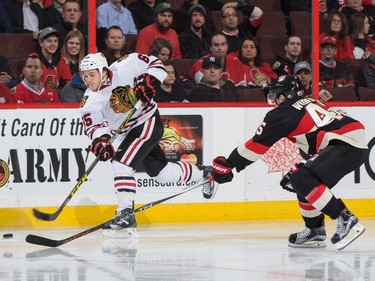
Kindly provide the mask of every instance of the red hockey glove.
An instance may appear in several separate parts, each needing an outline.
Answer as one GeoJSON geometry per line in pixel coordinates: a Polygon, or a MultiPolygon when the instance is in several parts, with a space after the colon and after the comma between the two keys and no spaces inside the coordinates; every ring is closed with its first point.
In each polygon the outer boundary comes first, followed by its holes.
{"type": "Polygon", "coordinates": [[[144,103],[149,104],[151,103],[151,99],[156,95],[156,88],[160,85],[160,81],[153,76],[147,73],[144,73],[136,78],[135,81],[134,91],[136,95],[136,97],[144,103]]]}
{"type": "Polygon", "coordinates": [[[286,190],[290,192],[296,193],[292,186],[290,180],[291,175],[297,172],[304,164],[305,163],[298,163],[300,164],[295,164],[295,167],[293,168],[286,174],[284,176],[280,182],[281,187],[286,190]]]}
{"type": "Polygon", "coordinates": [[[231,163],[227,162],[226,158],[222,156],[216,157],[218,158],[213,159],[213,166],[212,164],[213,170],[213,177],[215,181],[221,184],[224,183],[229,182],[233,179],[233,175],[232,170],[234,167],[231,163]]]}
{"type": "Polygon", "coordinates": [[[115,155],[115,151],[113,146],[111,145],[113,144],[107,144],[107,142],[111,139],[111,135],[106,134],[94,139],[91,145],[91,150],[94,154],[96,156],[100,155],[100,161],[106,161],[110,159],[115,155]]]}

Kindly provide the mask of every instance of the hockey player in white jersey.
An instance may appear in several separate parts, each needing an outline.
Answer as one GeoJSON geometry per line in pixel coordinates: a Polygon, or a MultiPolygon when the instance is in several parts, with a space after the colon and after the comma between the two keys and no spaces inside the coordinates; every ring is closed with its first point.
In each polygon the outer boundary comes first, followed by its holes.
{"type": "MultiPolygon", "coordinates": [[[[90,149],[96,156],[100,155],[100,160],[104,161],[111,160],[114,173],[114,184],[118,205],[116,215],[123,214],[109,227],[103,230],[103,235],[112,237],[136,236],[136,220],[133,212],[136,190],[135,169],[142,166],[148,175],[161,182],[185,182],[192,181],[199,182],[211,177],[211,167],[200,167],[180,161],[174,163],[168,162],[163,151],[158,144],[163,134],[163,126],[156,103],[152,99],[155,94],[155,88],[168,76],[162,62],[157,57],[134,53],[124,56],[108,67],[105,57],[100,53],[88,54],[81,62],[80,67],[82,79],[88,87],[81,102],[80,112],[85,128],[85,132],[92,141],[90,149]],[[139,99],[143,104],[135,113],[118,136],[113,144],[106,145],[112,134],[121,124],[139,99]]],[[[212,181],[204,185],[202,191],[205,198],[211,198],[214,194],[216,187],[212,181]]]]}

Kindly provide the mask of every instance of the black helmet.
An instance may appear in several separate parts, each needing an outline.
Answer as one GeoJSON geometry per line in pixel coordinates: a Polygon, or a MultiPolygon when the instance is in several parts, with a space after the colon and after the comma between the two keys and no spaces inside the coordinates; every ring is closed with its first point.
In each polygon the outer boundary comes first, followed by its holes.
{"type": "Polygon", "coordinates": [[[269,91],[268,98],[269,100],[273,101],[278,98],[280,94],[284,94],[286,98],[290,99],[299,96],[297,97],[302,97],[304,89],[302,84],[300,80],[297,76],[293,75],[285,75],[281,76],[271,84],[269,91]]]}

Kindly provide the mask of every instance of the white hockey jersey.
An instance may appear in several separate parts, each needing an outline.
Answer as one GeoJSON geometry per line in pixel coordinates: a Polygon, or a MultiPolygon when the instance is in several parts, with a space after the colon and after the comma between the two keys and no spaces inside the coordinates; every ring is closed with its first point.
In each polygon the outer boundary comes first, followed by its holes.
{"type": "MultiPolygon", "coordinates": [[[[108,134],[112,135],[112,132],[116,131],[123,121],[127,117],[128,113],[115,113],[110,107],[109,101],[113,89],[119,86],[129,86],[133,89],[135,78],[144,73],[148,73],[156,78],[160,81],[164,81],[167,76],[163,63],[157,58],[153,56],[149,56],[144,54],[132,53],[121,58],[110,66],[110,84],[102,87],[99,91],[91,91],[88,87],[80,104],[80,114],[85,127],[85,132],[92,140],[104,134],[108,134]]],[[[131,129],[143,123],[151,117],[157,109],[157,105],[153,100],[150,105],[146,107],[141,106],[123,130],[117,141],[121,141],[131,129]]]]}

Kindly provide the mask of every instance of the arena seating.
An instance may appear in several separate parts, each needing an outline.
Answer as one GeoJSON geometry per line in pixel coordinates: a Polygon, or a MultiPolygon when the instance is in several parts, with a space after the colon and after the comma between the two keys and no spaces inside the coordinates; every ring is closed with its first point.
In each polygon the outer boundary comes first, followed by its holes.
{"type": "Polygon", "coordinates": [[[355,91],[354,87],[346,87],[342,88],[322,88],[325,89],[331,93],[333,97],[331,101],[358,101],[359,99],[356,94],[355,91]]]}
{"type": "Polygon", "coordinates": [[[311,36],[312,32],[312,24],[311,13],[306,11],[291,11],[290,14],[291,32],[293,35],[304,36],[311,36]]]}
{"type": "Polygon", "coordinates": [[[366,88],[362,87],[359,87],[358,89],[359,97],[360,101],[375,101],[375,89],[366,88]]]}

